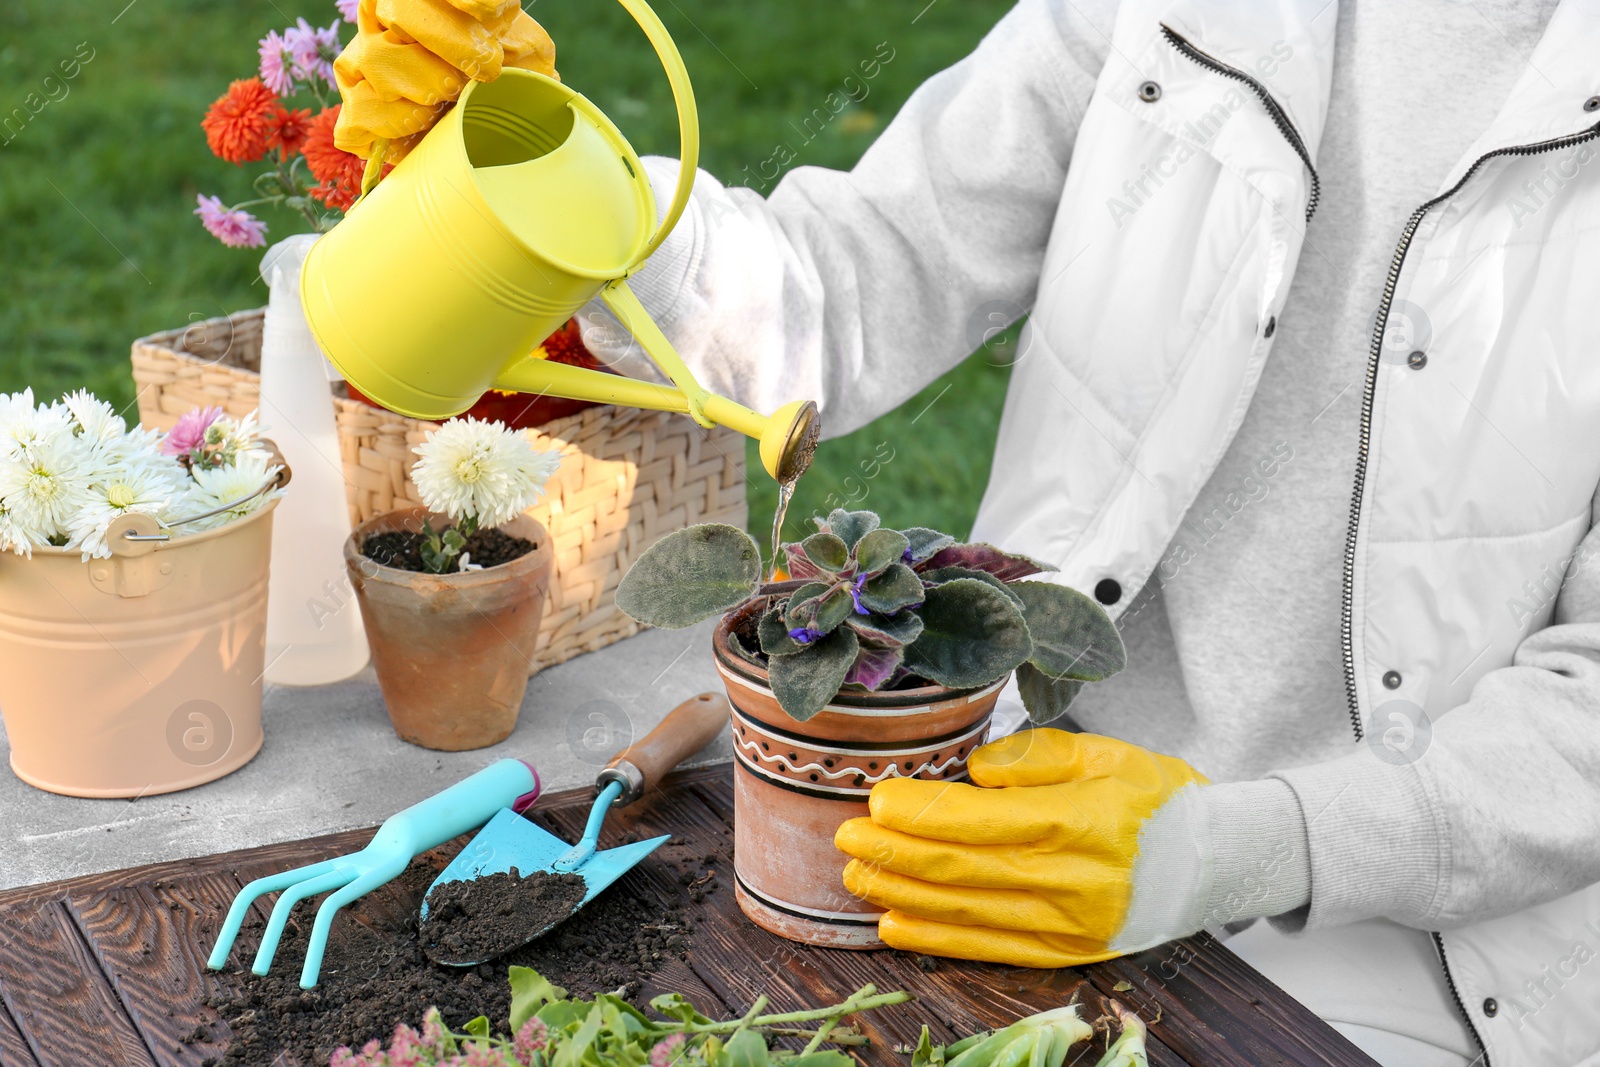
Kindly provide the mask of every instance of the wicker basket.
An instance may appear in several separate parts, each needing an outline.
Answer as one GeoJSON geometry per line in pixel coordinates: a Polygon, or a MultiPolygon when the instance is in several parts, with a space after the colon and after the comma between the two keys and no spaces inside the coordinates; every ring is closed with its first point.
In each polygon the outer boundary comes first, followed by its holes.
{"type": "MultiPolygon", "coordinates": [[[[600,405],[526,431],[541,448],[560,448],[564,460],[541,502],[528,510],[552,535],[555,558],[548,599],[531,669],[535,671],[630,636],[642,627],[613,606],[614,589],[634,559],[660,536],[695,522],[722,522],[742,527],[746,520],[744,439],[733,430],[704,430],[682,416],[600,405]]],[[[255,309],[144,337],[132,345],[132,364],[143,425],[169,430],[181,414],[199,405],[217,405],[236,417],[256,410],[259,402],[259,371],[263,310],[255,309]]],[[[331,385],[352,522],[421,502],[409,477],[413,449],[434,424],[410,419],[346,397],[342,382],[331,385]]]]}

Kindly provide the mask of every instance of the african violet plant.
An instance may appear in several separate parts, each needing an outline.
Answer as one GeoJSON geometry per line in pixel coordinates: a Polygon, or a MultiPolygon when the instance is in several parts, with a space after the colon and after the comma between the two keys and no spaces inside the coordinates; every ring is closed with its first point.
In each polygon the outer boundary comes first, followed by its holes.
{"type": "Polygon", "coordinates": [[[886,529],[874,512],[837,510],[816,522],[819,532],[783,547],[791,577],[804,583],[781,595],[761,593],[761,555],[755,541],[736,527],[705,523],[670,534],[648,549],[627,573],[616,592],[616,604],[637,621],[668,628],[687,626],[760,597],[765,602],[751,648],[735,634],[735,650],[767,668],[771,687],[786,714],[808,720],[845,687],[876,691],[925,682],[962,690],[986,686],[1015,670],[1024,703],[1035,723],[1059,717],[1084,683],[1107,678],[1125,666],[1124,649],[1116,628],[1096,601],[1064,585],[1024,580],[1054,567],[983,543],[964,544],[928,528],[886,529]]]}

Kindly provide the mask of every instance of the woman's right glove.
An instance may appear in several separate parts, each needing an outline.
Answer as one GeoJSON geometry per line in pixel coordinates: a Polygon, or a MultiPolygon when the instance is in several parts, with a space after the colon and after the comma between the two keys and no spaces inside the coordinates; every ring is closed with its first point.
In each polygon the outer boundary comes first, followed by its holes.
{"type": "Polygon", "coordinates": [[[519,0],[359,0],[356,36],[333,65],[343,103],[334,134],[337,148],[369,159],[378,140],[387,140],[386,161],[397,163],[432,126],[471,80],[495,81],[507,65],[556,77],[553,42],[538,23],[522,11],[519,0]]]}

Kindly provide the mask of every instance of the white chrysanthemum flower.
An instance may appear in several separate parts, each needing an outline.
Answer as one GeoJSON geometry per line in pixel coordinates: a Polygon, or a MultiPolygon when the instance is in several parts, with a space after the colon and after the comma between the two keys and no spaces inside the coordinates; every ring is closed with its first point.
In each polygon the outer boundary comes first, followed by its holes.
{"type": "Polygon", "coordinates": [[[38,438],[0,465],[0,499],[7,510],[13,531],[34,544],[64,544],[77,517],[86,503],[92,464],[87,446],[71,432],[55,432],[38,438]]]}
{"type": "Polygon", "coordinates": [[[252,497],[280,469],[269,464],[269,455],[263,451],[251,450],[239,454],[234,464],[210,469],[195,468],[190,472],[195,484],[182,499],[169,507],[168,520],[184,518],[227,506],[227,509],[205,519],[183,525],[180,532],[190,533],[222,526],[258,510],[271,500],[282,495],[283,489],[278,489],[252,497]]]}
{"type": "Polygon", "coordinates": [[[109,557],[111,552],[105,538],[110,523],[123,514],[140,513],[159,516],[167,512],[172,502],[185,489],[182,468],[169,460],[164,464],[130,464],[108,471],[90,487],[86,494],[86,501],[72,529],[69,546],[80,549],[84,559],[109,557]]]}
{"type": "Polygon", "coordinates": [[[67,408],[59,403],[46,406],[35,406],[31,388],[0,398],[0,455],[18,457],[26,450],[56,436],[71,433],[72,416],[67,408]]]}
{"type": "MultiPolygon", "coordinates": [[[[31,558],[35,541],[29,535],[30,531],[24,530],[15,523],[9,509],[6,505],[3,497],[0,497],[0,551],[11,551],[16,554],[31,558]]],[[[0,456],[0,469],[17,461],[0,456]]],[[[0,401],[6,399],[0,395],[0,401]]]]}
{"type": "Polygon", "coordinates": [[[503,424],[469,418],[448,420],[412,451],[422,457],[412,468],[413,479],[424,503],[432,510],[449,516],[455,523],[474,518],[480,528],[493,528],[511,520],[542,496],[545,483],[560,466],[560,452],[536,450],[523,432],[507,429],[503,424]]]}
{"type": "Polygon", "coordinates": [[[64,397],[62,403],[70,414],[76,431],[81,436],[93,442],[110,442],[122,437],[128,432],[125,420],[118,415],[109,403],[100,400],[86,390],[81,389],[64,397]]]}

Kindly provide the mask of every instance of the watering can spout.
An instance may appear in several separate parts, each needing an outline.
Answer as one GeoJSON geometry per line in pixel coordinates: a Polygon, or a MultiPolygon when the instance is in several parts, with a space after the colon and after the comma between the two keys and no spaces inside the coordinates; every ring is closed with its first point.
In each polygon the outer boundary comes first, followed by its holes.
{"type": "Polygon", "coordinates": [[[687,206],[698,157],[698,121],[687,73],[668,33],[644,0],[619,0],[645,31],[665,65],[678,107],[681,143],[678,186],[659,226],[651,185],[633,148],[599,108],[564,84],[532,71],[507,67],[495,82],[470,82],[457,102],[400,163],[311,248],[301,274],[301,296],[309,324],[329,359],[365,396],[401,414],[433,421],[461,414],[492,388],[686,413],[702,426],[725,425],[759,441],[763,466],[773,478],[791,482],[808,466],[819,436],[818,408],[810,401],[794,402],[767,417],[702,388],[624,280],[655,251],[687,206]],[[596,296],[609,307],[671,382],[670,387],[529,357],[529,353],[596,296]]]}

